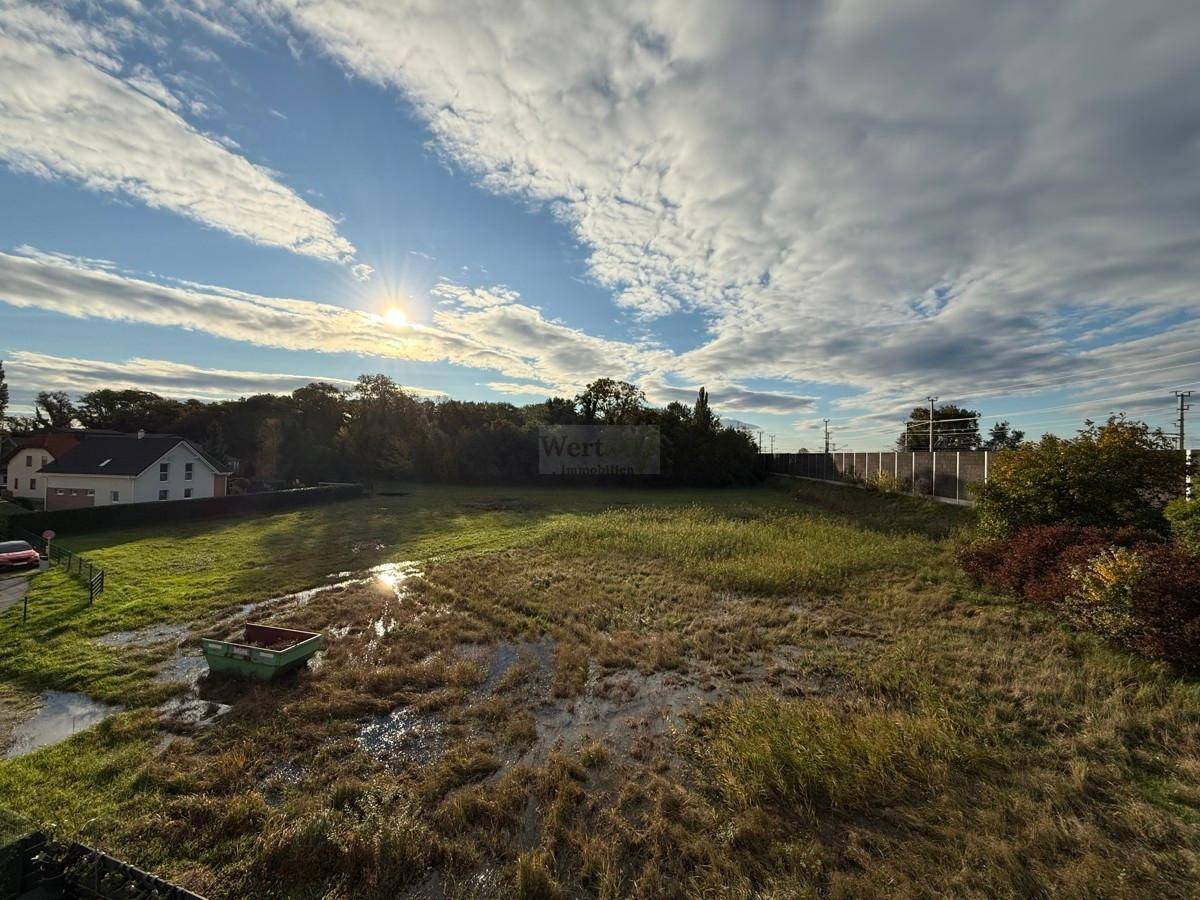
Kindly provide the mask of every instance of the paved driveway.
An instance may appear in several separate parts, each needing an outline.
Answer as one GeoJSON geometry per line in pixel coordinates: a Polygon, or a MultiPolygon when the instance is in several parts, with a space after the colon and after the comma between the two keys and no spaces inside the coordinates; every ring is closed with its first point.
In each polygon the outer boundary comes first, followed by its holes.
{"type": "Polygon", "coordinates": [[[27,593],[29,583],[31,576],[45,570],[48,566],[47,561],[43,559],[38,570],[30,570],[26,572],[0,575],[0,614],[12,606],[22,601],[27,593]]]}

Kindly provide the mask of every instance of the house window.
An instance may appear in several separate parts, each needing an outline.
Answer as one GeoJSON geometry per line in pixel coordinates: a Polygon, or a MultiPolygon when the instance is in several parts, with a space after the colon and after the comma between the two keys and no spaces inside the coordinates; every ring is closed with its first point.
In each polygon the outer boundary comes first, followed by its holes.
{"type": "Polygon", "coordinates": [[[159,479],[161,483],[169,480],[169,474],[170,464],[167,462],[162,462],[159,467],[159,479]]]}
{"type": "Polygon", "coordinates": [[[27,468],[32,468],[32,459],[33,459],[32,455],[27,455],[25,459],[25,464],[27,468]]]}
{"type": "Polygon", "coordinates": [[[31,478],[29,486],[30,490],[35,490],[37,486],[37,478],[31,478]]]}
{"type": "Polygon", "coordinates": [[[169,500],[169,489],[160,489],[158,493],[158,498],[160,501],[169,500]]]}
{"type": "Polygon", "coordinates": [[[43,467],[47,464],[48,460],[48,456],[42,455],[41,458],[40,463],[41,467],[43,467]]]}
{"type": "Polygon", "coordinates": [[[14,477],[13,482],[13,489],[14,491],[18,489],[19,489],[19,479],[14,477]]]}
{"type": "Polygon", "coordinates": [[[184,488],[184,499],[192,498],[193,492],[193,488],[184,488]]]}
{"type": "Polygon", "coordinates": [[[94,497],[95,493],[94,489],[86,489],[85,494],[90,497],[94,497]]]}
{"type": "Polygon", "coordinates": [[[189,481],[193,479],[193,463],[188,461],[185,465],[185,473],[184,478],[189,481]]]}
{"type": "Polygon", "coordinates": [[[120,491],[114,490],[110,492],[110,500],[113,504],[119,502],[120,498],[120,491]]]}
{"type": "Polygon", "coordinates": [[[57,497],[58,496],[64,496],[64,490],[62,489],[56,489],[55,493],[57,497]]]}

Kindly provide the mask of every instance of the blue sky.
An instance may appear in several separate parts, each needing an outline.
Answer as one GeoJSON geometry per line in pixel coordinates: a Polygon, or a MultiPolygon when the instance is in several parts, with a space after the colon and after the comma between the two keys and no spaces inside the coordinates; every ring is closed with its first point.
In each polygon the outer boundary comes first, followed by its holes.
{"type": "Polygon", "coordinates": [[[927,3],[635,4],[509,8],[482,0],[425,6],[379,0],[152,0],[54,5],[0,2],[0,347],[18,411],[38,389],[87,390],[119,383],[207,399],[383,371],[418,391],[528,403],[606,375],[637,381],[655,403],[687,397],[706,384],[721,414],[762,426],[782,450],[815,445],[825,416],[843,447],[888,446],[907,410],[931,393],[1041,434],[1121,409],[1171,428],[1173,389],[1200,385],[1200,319],[1195,314],[1200,241],[1200,66],[1193,51],[1200,27],[1187,3],[967,3],[939,9],[927,3]]]}

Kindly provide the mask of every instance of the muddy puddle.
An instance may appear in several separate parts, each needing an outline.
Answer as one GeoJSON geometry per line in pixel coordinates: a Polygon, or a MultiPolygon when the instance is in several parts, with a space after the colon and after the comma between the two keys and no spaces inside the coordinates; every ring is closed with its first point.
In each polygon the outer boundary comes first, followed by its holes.
{"type": "Polygon", "coordinates": [[[570,751],[589,741],[599,742],[609,749],[628,754],[635,744],[673,733],[685,724],[685,718],[698,712],[721,695],[711,682],[704,683],[675,671],[644,674],[635,671],[623,671],[600,677],[591,672],[582,694],[576,697],[556,699],[532,710],[536,724],[536,739],[517,761],[524,764],[541,763],[554,746],[570,751]]]}
{"type": "Polygon", "coordinates": [[[390,765],[402,765],[408,762],[424,763],[430,761],[439,753],[445,742],[444,727],[438,719],[407,706],[403,706],[383,715],[371,717],[360,729],[357,740],[361,748],[373,758],[390,765]]]}
{"type": "MultiPolygon", "coordinates": [[[[800,661],[804,651],[794,647],[781,647],[765,653],[750,654],[739,670],[730,672],[696,660],[689,668],[645,673],[631,668],[608,672],[591,663],[582,691],[575,697],[555,697],[552,690],[556,641],[548,638],[483,645],[462,645],[452,652],[455,659],[470,662],[480,670],[480,681],[469,693],[476,699],[499,693],[513,696],[515,709],[528,711],[534,727],[532,743],[508,754],[504,764],[541,765],[554,748],[569,752],[595,741],[619,757],[635,758],[687,728],[706,707],[765,685],[792,696],[826,694],[837,686],[804,673],[800,661]]],[[[405,706],[365,721],[360,728],[358,743],[370,755],[390,765],[427,762],[439,755],[450,740],[446,724],[436,715],[405,706]]]]}
{"type": "Polygon", "coordinates": [[[233,706],[205,699],[195,695],[186,695],[172,698],[158,707],[159,717],[164,723],[180,726],[194,726],[201,727],[211,725],[223,716],[232,711],[233,706]]]}
{"type": "Polygon", "coordinates": [[[464,645],[457,649],[456,656],[473,663],[486,673],[483,681],[476,690],[481,693],[489,693],[498,688],[506,677],[518,674],[518,670],[531,675],[547,675],[552,671],[555,642],[548,638],[538,640],[528,640],[513,642],[503,642],[493,645],[464,645]]]}
{"type": "Polygon", "coordinates": [[[502,643],[494,646],[485,681],[478,690],[482,693],[505,688],[505,682],[524,683],[537,734],[531,746],[510,762],[531,765],[543,763],[552,747],[571,751],[592,740],[625,757],[636,753],[638,748],[681,731],[709,705],[730,698],[759,685],[769,685],[791,695],[827,692],[827,686],[799,676],[796,665],[803,652],[793,647],[778,648],[767,654],[755,654],[740,673],[725,672],[700,662],[686,669],[646,672],[630,669],[605,672],[592,663],[582,691],[576,697],[553,697],[548,686],[553,673],[554,642],[548,639],[536,642],[502,643]],[[524,667],[521,680],[505,677],[517,674],[517,667],[524,667]]]}
{"type": "Polygon", "coordinates": [[[97,724],[113,714],[121,711],[122,707],[99,702],[84,694],[46,690],[40,697],[40,707],[32,717],[14,727],[5,757],[10,759],[22,756],[39,748],[55,744],[97,724]]]}
{"type": "Polygon", "coordinates": [[[274,598],[242,604],[238,609],[238,617],[245,617],[265,609],[281,606],[299,606],[310,602],[314,597],[330,592],[373,583],[391,592],[398,600],[407,593],[407,581],[420,574],[420,566],[412,560],[378,565],[359,573],[348,571],[333,573],[328,577],[334,580],[326,584],[274,598]]]}
{"type": "Polygon", "coordinates": [[[111,647],[148,647],[160,643],[181,641],[187,636],[189,629],[188,624],[160,623],[137,630],[132,631],[114,632],[104,635],[97,639],[98,643],[111,647]]]}
{"type": "Polygon", "coordinates": [[[268,806],[275,807],[281,804],[289,791],[299,785],[305,774],[305,768],[297,763],[289,761],[280,761],[271,766],[260,780],[260,789],[268,806]]]}
{"type": "Polygon", "coordinates": [[[156,681],[162,683],[182,683],[194,688],[200,680],[208,671],[208,664],[201,652],[183,652],[174,656],[161,666],[155,677],[156,681]]]}

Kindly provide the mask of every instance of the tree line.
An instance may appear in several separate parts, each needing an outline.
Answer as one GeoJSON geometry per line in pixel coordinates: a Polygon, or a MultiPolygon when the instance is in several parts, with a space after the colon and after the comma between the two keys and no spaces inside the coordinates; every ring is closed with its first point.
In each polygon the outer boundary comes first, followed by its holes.
{"type": "MultiPolygon", "coordinates": [[[[752,482],[756,477],[756,445],[747,433],[722,425],[710,407],[703,387],[692,406],[674,402],[660,408],[650,407],[636,385],[603,377],[574,397],[555,397],[530,405],[421,398],[405,390],[386,375],[362,375],[350,390],[316,381],[286,394],[263,394],[225,401],[180,400],[137,389],[99,389],[73,398],[63,391],[37,393],[32,416],[10,416],[5,420],[12,435],[68,427],[179,434],[221,461],[238,461],[238,475],[252,482],[310,483],[344,479],[370,482],[405,479],[473,483],[528,482],[538,478],[538,432],[546,426],[585,424],[658,426],[661,436],[661,474],[653,483],[717,486],[752,482]]],[[[8,399],[0,363],[0,400],[8,399]]],[[[594,481],[620,481],[619,476],[604,476],[594,481]]]]}
{"type": "MultiPolygon", "coordinates": [[[[1015,449],[1024,442],[1025,432],[1012,428],[1008,420],[998,421],[993,424],[986,439],[982,437],[979,428],[979,412],[952,404],[944,404],[932,410],[933,440],[933,451],[961,451],[1015,449]]],[[[931,411],[928,407],[920,406],[914,408],[906,423],[905,430],[897,439],[896,447],[900,452],[925,451],[930,449],[930,436],[929,431],[931,411]]]]}

